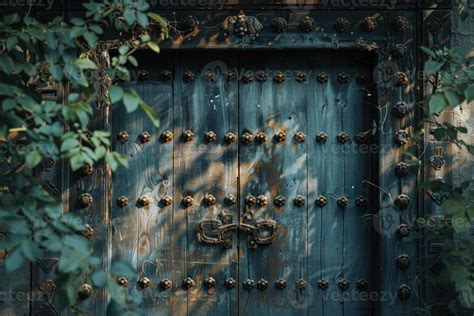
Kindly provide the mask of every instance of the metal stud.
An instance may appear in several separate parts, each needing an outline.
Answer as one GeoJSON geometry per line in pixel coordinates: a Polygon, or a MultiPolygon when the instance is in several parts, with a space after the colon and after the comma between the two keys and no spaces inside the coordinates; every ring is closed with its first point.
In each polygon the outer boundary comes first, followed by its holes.
{"type": "Polygon", "coordinates": [[[232,81],[236,79],[236,73],[233,71],[228,71],[226,74],[226,81],[228,82],[232,81]]]}
{"type": "Polygon", "coordinates": [[[167,70],[163,70],[160,74],[160,79],[163,81],[167,81],[171,80],[172,75],[171,71],[167,70]]]}
{"type": "Polygon", "coordinates": [[[118,136],[118,140],[123,143],[127,141],[128,141],[129,137],[128,133],[126,131],[123,131],[119,132],[118,136]]]}
{"type": "Polygon", "coordinates": [[[183,284],[184,288],[188,290],[194,287],[195,287],[195,282],[192,278],[188,277],[183,280],[183,284]]]}
{"type": "Polygon", "coordinates": [[[313,31],[316,27],[316,23],[315,23],[314,19],[308,16],[306,16],[301,20],[300,24],[300,28],[305,32],[309,32],[313,31]]]}
{"type": "Polygon", "coordinates": [[[395,143],[399,146],[404,146],[402,145],[408,144],[409,140],[409,136],[407,132],[404,130],[400,130],[396,132],[394,136],[395,143]]]}
{"type": "Polygon", "coordinates": [[[326,134],[322,132],[320,132],[316,137],[317,141],[322,144],[326,142],[328,139],[328,138],[327,134],[326,134]]]}
{"type": "Polygon", "coordinates": [[[245,198],[245,204],[248,206],[252,206],[256,204],[256,198],[254,196],[250,195],[245,198]]]}
{"type": "Polygon", "coordinates": [[[262,132],[258,132],[255,137],[255,139],[258,143],[262,144],[266,142],[267,140],[267,136],[266,134],[262,132]]]}
{"type": "Polygon", "coordinates": [[[138,204],[139,204],[144,207],[149,205],[150,203],[150,201],[148,197],[147,196],[143,196],[138,199],[138,204]]]}
{"type": "Polygon", "coordinates": [[[86,283],[84,284],[82,284],[78,292],[78,295],[80,299],[85,299],[89,298],[92,294],[93,293],[93,289],[91,285],[86,283]]]}
{"type": "Polygon", "coordinates": [[[406,284],[401,284],[397,291],[397,295],[399,299],[403,301],[407,299],[411,294],[412,291],[410,287],[406,284]]]}
{"type": "Polygon", "coordinates": [[[121,276],[117,278],[116,281],[119,285],[123,287],[127,287],[128,285],[128,281],[125,277],[121,276]]]}
{"type": "Polygon", "coordinates": [[[271,27],[272,25],[272,30],[277,33],[281,33],[285,31],[287,27],[287,23],[286,19],[282,18],[283,17],[279,17],[275,19],[272,22],[271,27]]]}
{"type": "Polygon", "coordinates": [[[166,131],[162,133],[161,137],[164,142],[170,142],[173,138],[173,133],[170,131],[166,131]]]}
{"type": "Polygon", "coordinates": [[[224,282],[225,286],[229,289],[231,289],[235,287],[236,283],[236,281],[232,278],[227,278],[224,282]]]}
{"type": "Polygon", "coordinates": [[[160,285],[162,289],[166,290],[171,288],[172,286],[172,281],[168,279],[164,279],[160,281],[160,285]]]}
{"type": "Polygon", "coordinates": [[[322,84],[324,84],[328,82],[329,77],[327,73],[323,72],[322,72],[318,75],[317,80],[322,84]]]}
{"type": "Polygon", "coordinates": [[[318,288],[320,288],[322,290],[326,290],[329,286],[329,282],[327,280],[323,279],[322,279],[318,281],[318,288]]]}
{"type": "Polygon", "coordinates": [[[188,16],[181,21],[180,21],[177,28],[179,32],[183,33],[184,34],[188,34],[193,32],[198,28],[200,24],[199,20],[195,17],[191,16],[188,16]]]}
{"type": "Polygon", "coordinates": [[[409,24],[406,18],[401,16],[396,16],[398,17],[395,17],[392,23],[392,26],[395,31],[399,32],[405,30],[408,26],[409,24]]]}
{"type": "Polygon", "coordinates": [[[88,239],[91,239],[93,237],[94,233],[95,233],[93,228],[89,225],[87,224],[86,223],[84,231],[83,229],[82,231],[82,235],[88,239]]]}
{"type": "Polygon", "coordinates": [[[280,207],[284,206],[286,201],[284,197],[280,195],[281,196],[277,196],[274,200],[274,204],[279,207],[280,207]]]}
{"type": "Polygon", "coordinates": [[[361,195],[356,198],[356,204],[358,207],[362,207],[366,206],[367,202],[367,198],[361,195]]]}
{"type": "Polygon", "coordinates": [[[215,142],[217,139],[217,135],[216,133],[212,131],[209,131],[205,133],[205,138],[208,143],[215,142]]]}
{"type": "Polygon", "coordinates": [[[231,143],[235,142],[236,138],[237,138],[236,135],[230,132],[225,135],[224,139],[227,144],[231,144],[231,143]]]}
{"type": "Polygon", "coordinates": [[[253,72],[246,72],[242,77],[242,81],[245,83],[249,83],[254,80],[254,76],[253,72]]]}
{"type": "Polygon", "coordinates": [[[299,143],[303,143],[305,141],[306,135],[302,132],[297,132],[294,136],[295,141],[299,143]]]}
{"type": "Polygon", "coordinates": [[[363,31],[367,32],[371,32],[375,31],[377,24],[376,20],[372,17],[365,17],[364,19],[359,22],[359,26],[363,31]]]}
{"type": "Polygon", "coordinates": [[[342,18],[338,18],[334,24],[334,26],[335,30],[339,33],[343,33],[347,31],[349,29],[350,23],[348,19],[341,17],[342,18]]]}
{"type": "Polygon", "coordinates": [[[406,224],[402,224],[398,226],[396,230],[396,233],[399,238],[407,237],[409,235],[410,229],[408,225],[406,224]]]}
{"type": "Polygon", "coordinates": [[[394,114],[398,116],[399,118],[403,118],[408,112],[408,108],[406,103],[402,101],[398,102],[397,103],[393,109],[394,114]]]}
{"type": "Polygon", "coordinates": [[[209,70],[205,72],[203,77],[206,82],[214,82],[216,81],[216,77],[215,73],[209,70]]]}
{"type": "Polygon", "coordinates": [[[262,290],[262,291],[268,288],[268,281],[262,278],[263,279],[260,279],[257,283],[257,285],[258,289],[262,290]]]}
{"type": "Polygon", "coordinates": [[[344,197],[341,197],[337,199],[337,203],[339,206],[344,208],[348,206],[349,202],[349,198],[346,196],[342,196],[344,197]]]}
{"type": "Polygon", "coordinates": [[[172,204],[173,200],[174,199],[170,196],[168,195],[164,195],[166,196],[162,197],[161,202],[164,206],[168,206],[172,204]]]}
{"type": "Polygon", "coordinates": [[[236,202],[236,197],[234,195],[230,194],[229,194],[225,197],[225,201],[230,207],[230,205],[234,205],[236,202]]]}
{"type": "Polygon", "coordinates": [[[366,132],[360,132],[355,136],[355,140],[357,144],[363,144],[367,143],[368,137],[368,133],[366,132]]]}
{"type": "Polygon", "coordinates": [[[213,277],[209,276],[210,277],[207,277],[204,281],[205,286],[208,288],[213,288],[215,287],[217,282],[216,281],[213,277]]]}
{"type": "Polygon", "coordinates": [[[148,80],[149,76],[149,74],[147,70],[142,70],[144,69],[140,70],[139,69],[138,76],[138,81],[144,81],[148,80]]]}
{"type": "Polygon", "coordinates": [[[409,256],[405,254],[400,254],[396,259],[396,264],[399,269],[404,270],[408,269],[410,265],[411,261],[411,260],[409,256]]]}
{"type": "Polygon", "coordinates": [[[397,72],[394,74],[394,78],[396,85],[401,86],[405,85],[407,84],[409,79],[408,78],[407,74],[403,72],[397,72]]]}
{"type": "Polygon", "coordinates": [[[275,286],[279,289],[284,289],[287,285],[287,281],[285,279],[281,278],[280,278],[276,281],[275,286]]]}
{"type": "Polygon", "coordinates": [[[294,199],[294,204],[298,207],[300,207],[304,205],[305,203],[305,198],[303,196],[299,195],[294,199]]]}
{"type": "Polygon", "coordinates": [[[307,287],[307,283],[304,279],[300,279],[296,281],[296,285],[297,289],[302,290],[306,289],[307,287]]]}
{"type": "Polygon", "coordinates": [[[183,136],[183,140],[186,142],[192,141],[194,138],[194,133],[191,131],[190,130],[186,130],[185,132],[184,130],[183,136]]]}
{"type": "Polygon", "coordinates": [[[280,84],[284,82],[286,79],[286,77],[284,73],[280,71],[277,71],[273,79],[278,83],[280,84]]]}
{"type": "Polygon", "coordinates": [[[337,140],[341,143],[343,144],[347,142],[349,139],[349,135],[345,132],[340,132],[337,136],[337,140]]]}
{"type": "Polygon", "coordinates": [[[396,197],[395,201],[395,205],[401,210],[405,209],[409,206],[410,200],[410,199],[407,195],[403,194],[400,194],[396,197]]]}
{"type": "Polygon", "coordinates": [[[361,279],[359,280],[358,280],[356,285],[359,290],[362,291],[367,291],[368,289],[368,283],[365,279],[361,279]]]}
{"type": "Polygon", "coordinates": [[[142,132],[139,136],[139,138],[141,142],[142,143],[146,143],[150,142],[151,139],[151,135],[147,132],[142,132]]]}
{"type": "Polygon", "coordinates": [[[350,286],[350,284],[348,280],[344,279],[338,282],[338,287],[343,291],[347,290],[350,286]]]}
{"type": "Polygon", "coordinates": [[[315,200],[315,204],[320,207],[324,207],[327,203],[327,198],[325,196],[321,195],[315,200]]]}
{"type": "Polygon", "coordinates": [[[286,139],[286,133],[282,131],[278,132],[275,136],[276,141],[279,143],[281,143],[285,141],[286,139]]]}
{"type": "Polygon", "coordinates": [[[195,77],[195,74],[191,71],[186,71],[183,76],[183,80],[188,83],[194,81],[195,77]]]}
{"type": "Polygon", "coordinates": [[[262,206],[267,206],[268,202],[268,198],[262,195],[261,195],[257,197],[257,205],[262,206]]]}
{"type": "Polygon", "coordinates": [[[207,206],[211,206],[215,204],[216,203],[216,199],[214,195],[210,194],[208,194],[206,195],[205,196],[203,200],[204,202],[207,206]]]}
{"type": "Polygon", "coordinates": [[[255,282],[251,279],[247,279],[243,284],[245,289],[250,290],[255,287],[255,282]]]}
{"type": "Polygon", "coordinates": [[[87,193],[83,193],[79,195],[78,200],[80,205],[85,208],[90,207],[93,203],[93,199],[91,195],[92,194],[87,193]]]}
{"type": "Polygon", "coordinates": [[[301,72],[298,72],[296,76],[296,80],[301,83],[301,82],[305,82],[307,80],[307,76],[305,72],[299,71],[301,72]]]}
{"type": "Polygon", "coordinates": [[[124,207],[128,205],[128,198],[124,196],[120,196],[117,200],[117,204],[121,207],[124,207]]]}
{"type": "Polygon", "coordinates": [[[409,171],[409,165],[403,162],[399,162],[395,167],[395,173],[398,177],[402,178],[408,175],[409,171]]]}
{"type": "Polygon", "coordinates": [[[139,286],[143,289],[148,288],[151,284],[151,280],[149,278],[145,277],[141,277],[137,282],[139,286]]]}
{"type": "Polygon", "coordinates": [[[257,81],[262,82],[268,81],[267,80],[267,76],[265,72],[266,71],[258,71],[256,74],[257,81]]]}
{"type": "Polygon", "coordinates": [[[344,84],[348,82],[349,80],[349,75],[343,72],[339,74],[338,75],[337,79],[339,83],[344,84]]]}
{"type": "Polygon", "coordinates": [[[241,139],[242,143],[246,144],[250,144],[253,138],[253,135],[247,132],[246,132],[241,135],[241,139]]]}
{"type": "Polygon", "coordinates": [[[183,205],[186,207],[190,207],[194,204],[194,200],[191,196],[187,196],[183,198],[183,205]]]}
{"type": "Polygon", "coordinates": [[[365,74],[361,73],[356,76],[356,81],[360,84],[362,85],[366,84],[369,80],[369,79],[365,74]]]}
{"type": "Polygon", "coordinates": [[[79,171],[80,175],[84,177],[89,176],[93,173],[94,168],[92,164],[88,163],[85,163],[80,169],[79,171]]]}
{"type": "Polygon", "coordinates": [[[392,51],[392,55],[397,58],[401,58],[402,57],[407,53],[408,49],[404,44],[396,44],[393,49],[392,51]]]}

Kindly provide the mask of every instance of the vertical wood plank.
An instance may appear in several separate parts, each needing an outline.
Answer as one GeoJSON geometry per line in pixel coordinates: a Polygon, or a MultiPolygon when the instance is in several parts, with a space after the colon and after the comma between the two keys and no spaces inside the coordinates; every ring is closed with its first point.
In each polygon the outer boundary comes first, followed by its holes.
{"type": "Polygon", "coordinates": [[[240,132],[255,134],[263,131],[267,136],[267,143],[260,144],[255,140],[249,145],[241,144],[240,159],[241,213],[246,212],[245,198],[250,195],[257,197],[263,194],[268,200],[268,205],[262,207],[257,205],[252,207],[256,219],[274,219],[278,224],[277,236],[272,244],[252,249],[248,248],[248,240],[245,233],[240,233],[240,280],[242,284],[247,278],[258,282],[261,278],[269,282],[269,287],[263,291],[257,288],[246,290],[241,285],[240,304],[239,312],[248,315],[283,315],[305,313],[313,294],[311,287],[301,290],[296,289],[296,281],[301,278],[308,282],[306,242],[307,209],[306,204],[299,208],[292,202],[299,194],[307,201],[307,151],[306,142],[297,143],[293,137],[297,131],[308,135],[306,116],[307,101],[306,96],[306,82],[296,82],[296,72],[306,70],[306,61],[303,54],[287,54],[281,53],[264,59],[259,54],[246,54],[240,59],[241,71],[251,71],[257,76],[262,70],[267,74],[267,80],[261,83],[256,79],[249,83],[240,82],[240,132]],[[275,283],[280,277],[288,281],[287,287],[283,290],[275,288],[275,283]],[[282,196],[287,200],[284,207],[276,207],[273,200],[277,196],[282,196]],[[273,78],[279,70],[285,73],[286,79],[283,83],[277,83],[273,78]],[[279,132],[286,133],[286,141],[278,144],[273,136],[279,132]]]}
{"type": "Polygon", "coordinates": [[[193,288],[185,291],[181,286],[182,295],[187,297],[187,314],[192,315],[217,315],[234,314],[233,305],[235,301],[236,290],[224,287],[224,280],[228,277],[236,278],[237,270],[237,252],[235,243],[233,249],[225,249],[220,245],[210,245],[200,242],[198,238],[198,226],[204,219],[218,219],[219,214],[225,210],[230,211],[236,221],[237,217],[235,205],[230,207],[225,202],[225,196],[230,193],[237,197],[237,143],[227,145],[224,140],[224,135],[230,132],[237,134],[237,80],[226,82],[225,72],[236,67],[235,60],[229,57],[213,54],[192,55],[184,54],[180,56],[179,67],[176,78],[177,92],[181,101],[177,113],[180,117],[180,133],[190,129],[195,135],[192,141],[180,144],[180,151],[176,159],[176,166],[177,183],[175,197],[179,212],[186,215],[181,228],[174,232],[181,238],[181,251],[185,251],[184,275],[177,282],[189,276],[197,285],[193,288]],[[216,287],[209,289],[203,283],[208,276],[218,281],[216,287]],[[216,204],[207,206],[203,198],[210,193],[216,198],[216,204]],[[194,205],[185,208],[181,201],[186,196],[193,196],[194,205]],[[218,136],[215,142],[205,141],[205,133],[212,131],[218,136]],[[215,81],[206,81],[205,74],[209,71],[215,72],[215,81]],[[192,81],[186,82],[183,76],[190,71],[196,76],[192,81]]]}

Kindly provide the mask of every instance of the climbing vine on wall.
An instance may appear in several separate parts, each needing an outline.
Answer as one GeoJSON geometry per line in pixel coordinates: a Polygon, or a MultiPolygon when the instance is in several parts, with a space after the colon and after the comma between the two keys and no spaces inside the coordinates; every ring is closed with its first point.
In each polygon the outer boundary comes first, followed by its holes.
{"type": "Polygon", "coordinates": [[[167,23],[158,15],[148,11],[149,5],[143,0],[128,1],[106,0],[85,2],[85,14],[84,18],[74,17],[69,22],[60,17],[44,24],[28,13],[3,16],[0,20],[0,143],[2,149],[0,153],[0,227],[6,234],[6,238],[0,241],[0,249],[6,249],[5,267],[7,271],[14,271],[27,262],[35,262],[42,251],[58,254],[55,303],[58,310],[69,307],[79,314],[79,309],[74,306],[94,288],[106,287],[112,299],[112,307],[123,306],[129,298],[119,287],[113,275],[130,275],[135,272],[125,263],[113,263],[110,274],[100,269],[101,259],[93,256],[92,243],[81,234],[88,227],[71,213],[63,213],[62,203],[47,192],[35,176],[35,169],[46,159],[67,161],[73,171],[87,164],[93,164],[104,159],[112,170],[128,164],[126,158],[118,153],[109,150],[110,135],[107,131],[89,130],[94,107],[108,107],[112,103],[122,102],[129,113],[141,107],[154,124],[158,125],[157,114],[131,89],[123,89],[112,84],[117,81],[125,82],[130,81],[130,69],[139,65],[132,53],[145,47],[159,53],[159,47],[156,41],[167,37],[167,23]],[[69,91],[64,97],[44,99],[42,94],[52,87],[57,91],[69,91]],[[105,32],[120,33],[119,40],[105,42],[100,39],[105,32]],[[153,40],[148,32],[153,28],[157,34],[153,40]]]}

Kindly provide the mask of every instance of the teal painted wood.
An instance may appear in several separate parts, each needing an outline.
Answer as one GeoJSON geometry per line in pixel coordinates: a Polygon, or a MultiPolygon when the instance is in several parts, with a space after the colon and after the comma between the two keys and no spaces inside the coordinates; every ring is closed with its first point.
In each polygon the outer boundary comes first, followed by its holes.
{"type": "Polygon", "coordinates": [[[252,71],[257,77],[260,70],[264,71],[268,78],[263,83],[256,80],[247,84],[240,82],[240,132],[255,134],[263,131],[268,137],[266,144],[260,144],[255,140],[249,145],[241,144],[240,155],[241,213],[245,210],[245,198],[249,195],[257,197],[263,194],[268,200],[268,205],[263,207],[256,206],[252,207],[257,219],[274,219],[278,226],[277,237],[271,245],[249,250],[247,236],[241,233],[240,276],[241,284],[248,278],[258,282],[261,278],[269,282],[269,288],[263,291],[256,288],[248,290],[242,288],[240,296],[240,312],[247,315],[270,314],[281,315],[295,313],[305,313],[310,299],[311,288],[302,291],[296,289],[296,281],[301,278],[308,282],[307,272],[306,235],[307,211],[306,205],[297,208],[292,201],[299,194],[307,201],[306,172],[306,162],[307,158],[306,143],[297,144],[293,138],[294,134],[299,131],[307,134],[306,121],[306,83],[298,83],[295,79],[295,74],[306,69],[304,54],[299,54],[290,60],[287,54],[264,55],[254,54],[243,55],[240,62],[241,71],[252,71]],[[280,194],[287,200],[284,207],[275,207],[274,198],[280,194]],[[273,136],[279,132],[286,132],[286,142],[278,144],[273,136]],[[280,278],[287,279],[288,287],[282,290],[275,287],[275,283],[280,278]],[[273,79],[279,70],[285,72],[286,80],[280,84],[273,79]]]}
{"type": "MultiPolygon", "coordinates": [[[[216,82],[205,81],[204,74],[209,70],[216,71],[215,66],[224,72],[223,63],[232,70],[237,65],[230,56],[221,60],[221,56],[212,54],[194,55],[182,54],[179,59],[175,82],[176,86],[175,105],[178,125],[182,132],[190,129],[195,135],[194,140],[181,144],[175,163],[175,172],[177,176],[176,203],[189,194],[194,198],[195,204],[189,208],[180,207],[180,214],[186,214],[180,230],[174,232],[181,240],[181,252],[184,252],[184,274],[182,278],[176,277],[178,283],[186,277],[191,277],[196,283],[196,287],[187,291],[176,289],[183,297],[187,297],[187,314],[196,315],[213,315],[234,314],[236,289],[230,290],[224,287],[224,280],[229,277],[236,278],[237,273],[236,242],[232,249],[224,250],[221,245],[205,245],[197,239],[199,223],[206,219],[217,219],[220,213],[226,209],[225,196],[230,193],[237,195],[237,144],[226,145],[223,139],[225,134],[229,132],[237,133],[237,81],[226,83],[222,73],[217,74],[216,82]],[[207,277],[213,277],[217,282],[217,287],[208,290],[203,283],[207,277]],[[209,130],[217,134],[217,141],[207,143],[204,136],[209,130]],[[215,205],[207,206],[203,198],[210,193],[217,199],[215,205]],[[191,82],[184,82],[183,77],[189,70],[196,76],[191,82]]],[[[237,218],[235,206],[227,209],[233,213],[235,222],[237,218]]]]}
{"type": "MultiPolygon", "coordinates": [[[[149,81],[138,81],[138,71],[133,72],[131,88],[135,89],[147,103],[156,109],[159,114],[162,124],[158,130],[140,109],[127,115],[123,106],[118,106],[113,109],[113,148],[128,157],[130,168],[120,168],[113,174],[112,219],[113,234],[112,245],[112,261],[124,261],[129,263],[139,272],[136,277],[128,281],[128,288],[130,292],[143,297],[144,312],[148,314],[161,313],[170,313],[172,309],[172,301],[167,292],[159,291],[158,283],[162,278],[169,277],[172,273],[171,239],[173,207],[164,207],[161,202],[163,195],[173,195],[173,144],[163,144],[160,140],[160,135],[164,128],[173,130],[173,94],[170,82],[160,82],[160,71],[171,68],[171,57],[161,56],[159,64],[149,70],[149,81]],[[149,289],[141,289],[136,282],[140,277],[147,277],[153,282],[149,289]],[[151,135],[150,142],[142,143],[140,136],[144,131],[151,135]],[[122,142],[117,138],[120,132],[128,132],[129,140],[122,142]],[[118,199],[123,196],[128,198],[128,205],[122,208],[118,203],[118,199]],[[150,202],[146,207],[137,202],[141,197],[147,197],[150,202]]],[[[146,56],[141,56],[142,64],[152,61],[146,56]]]]}

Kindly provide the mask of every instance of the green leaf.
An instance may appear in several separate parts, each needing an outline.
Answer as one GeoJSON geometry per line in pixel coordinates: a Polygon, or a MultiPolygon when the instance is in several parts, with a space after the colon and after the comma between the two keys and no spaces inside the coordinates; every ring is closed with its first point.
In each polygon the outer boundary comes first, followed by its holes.
{"type": "Polygon", "coordinates": [[[466,232],[470,230],[470,225],[468,220],[463,213],[459,214],[454,214],[452,218],[452,226],[455,232],[460,233],[466,232]]]}
{"type": "Polygon", "coordinates": [[[85,23],[83,19],[77,18],[73,18],[72,17],[71,22],[73,25],[80,26],[84,25],[84,23],[85,23]]]}
{"type": "Polygon", "coordinates": [[[26,166],[31,169],[38,165],[41,162],[42,158],[41,154],[36,150],[27,153],[25,158],[26,166]]]}
{"type": "Polygon", "coordinates": [[[136,275],[136,271],[135,270],[129,263],[123,262],[113,262],[111,267],[110,272],[118,276],[123,276],[128,279],[132,278],[136,275]]]}
{"type": "Polygon", "coordinates": [[[152,12],[148,12],[147,15],[154,21],[160,24],[161,27],[166,27],[168,23],[167,21],[157,14],[152,12]]]}
{"type": "Polygon", "coordinates": [[[80,146],[80,144],[78,140],[74,138],[69,138],[62,142],[60,149],[61,152],[65,152],[80,146]]]}
{"type": "Polygon", "coordinates": [[[4,21],[4,22],[6,25],[10,25],[19,21],[19,15],[16,13],[5,16],[4,21]]]}
{"type": "Polygon", "coordinates": [[[136,22],[136,16],[135,12],[129,9],[126,9],[124,12],[124,17],[128,25],[131,26],[136,22]]]}
{"type": "Polygon", "coordinates": [[[159,127],[159,120],[158,115],[153,107],[141,100],[139,104],[151,121],[152,123],[155,127],[159,127]]]}
{"type": "Polygon", "coordinates": [[[435,58],[437,57],[435,53],[430,49],[426,47],[420,46],[422,47],[420,47],[423,52],[427,55],[433,57],[431,58],[435,58]]]}
{"type": "Polygon", "coordinates": [[[123,95],[123,90],[121,87],[117,86],[112,86],[110,87],[109,88],[109,92],[110,102],[113,103],[114,103],[122,99],[123,95]]]}
{"type": "Polygon", "coordinates": [[[135,94],[125,92],[123,95],[123,102],[125,106],[128,113],[132,112],[136,110],[139,104],[140,100],[140,98],[135,94]]]}
{"type": "Polygon", "coordinates": [[[148,18],[146,14],[139,12],[135,15],[137,16],[137,20],[140,26],[144,27],[144,28],[148,26],[148,18]]]}
{"type": "Polygon", "coordinates": [[[22,252],[26,258],[30,260],[32,262],[36,261],[37,258],[39,253],[39,249],[37,245],[34,243],[28,240],[26,240],[22,242],[21,247],[22,252]]]}
{"type": "Polygon", "coordinates": [[[434,94],[430,96],[429,103],[429,114],[433,114],[438,113],[444,110],[444,109],[448,104],[448,103],[443,94],[434,94]]]}
{"type": "Polygon", "coordinates": [[[62,69],[59,65],[53,64],[49,66],[49,71],[54,80],[59,81],[61,81],[63,77],[63,73],[62,69]]]}
{"type": "Polygon", "coordinates": [[[81,69],[92,69],[96,70],[98,69],[95,63],[93,63],[90,59],[86,58],[78,58],[77,60],[76,58],[75,64],[81,69]]]}
{"type": "Polygon", "coordinates": [[[88,44],[91,48],[95,48],[96,44],[97,44],[98,38],[96,34],[92,32],[88,31],[83,34],[84,39],[86,40],[88,44]]]}
{"type": "Polygon", "coordinates": [[[463,96],[453,89],[449,89],[449,88],[444,91],[444,95],[447,100],[448,101],[450,106],[454,108],[461,104],[463,101],[463,96]]]}
{"type": "Polygon", "coordinates": [[[134,66],[136,67],[138,66],[138,62],[134,56],[131,55],[127,57],[128,61],[134,66]]]}
{"type": "Polygon", "coordinates": [[[129,46],[127,45],[121,45],[118,50],[120,51],[118,52],[122,55],[125,55],[129,50],[129,46]]]}
{"type": "Polygon", "coordinates": [[[441,63],[436,61],[430,60],[425,63],[425,65],[424,69],[426,73],[433,73],[438,71],[443,67],[444,63],[444,62],[441,63]]]}
{"type": "Polygon", "coordinates": [[[474,100],[474,85],[470,85],[465,89],[464,94],[467,101],[470,102],[473,100],[474,100]]]}
{"type": "Polygon", "coordinates": [[[94,285],[98,287],[102,287],[105,283],[107,279],[107,273],[103,270],[96,270],[91,276],[91,280],[94,285]]]}
{"type": "Polygon", "coordinates": [[[160,49],[157,43],[153,42],[154,41],[149,41],[148,43],[147,41],[147,46],[155,52],[158,53],[160,53],[160,49]]]}
{"type": "Polygon", "coordinates": [[[13,61],[11,57],[5,54],[0,54],[0,67],[6,74],[10,74],[12,73],[14,69],[14,65],[13,61]]]}

